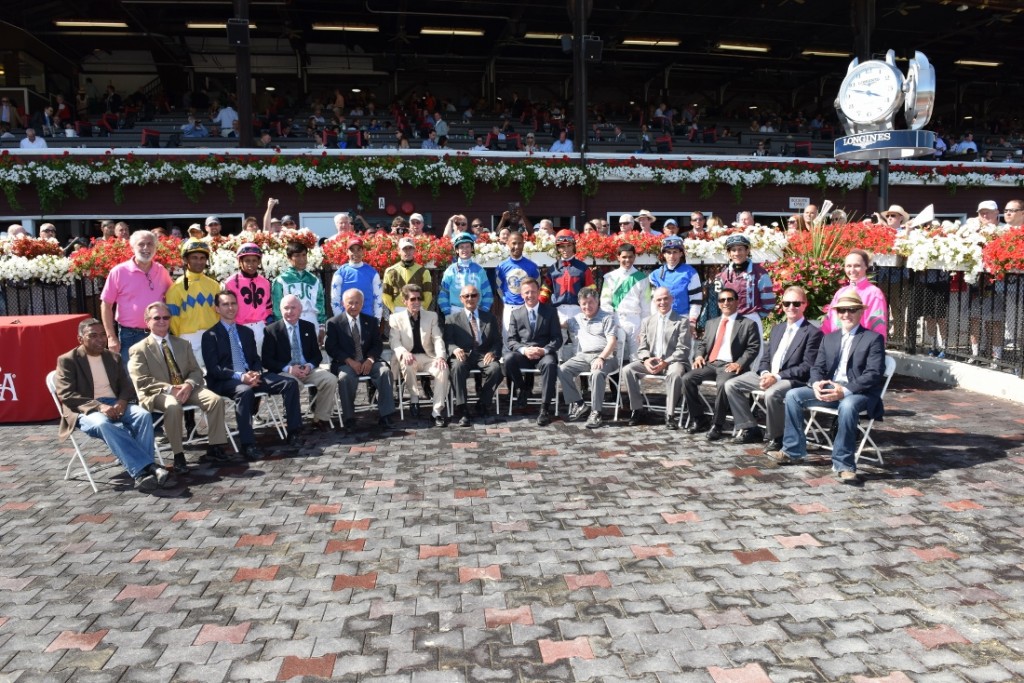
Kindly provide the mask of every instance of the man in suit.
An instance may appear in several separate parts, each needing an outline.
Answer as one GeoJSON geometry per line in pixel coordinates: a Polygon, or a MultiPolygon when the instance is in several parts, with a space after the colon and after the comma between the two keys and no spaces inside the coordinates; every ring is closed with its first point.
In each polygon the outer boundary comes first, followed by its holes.
{"type": "Polygon", "coordinates": [[[734,440],[741,444],[758,443],[764,436],[752,414],[750,396],[752,391],[760,389],[765,392],[766,424],[768,443],[765,447],[765,453],[780,450],[785,421],[784,402],[786,394],[793,388],[805,386],[819,349],[823,335],[820,329],[806,321],[804,317],[807,303],[806,291],[801,286],[791,286],[785,290],[782,303],[786,320],[776,325],[771,331],[768,352],[762,355],[758,369],[733,378],[726,383],[725,390],[734,419],[734,427],[739,430],[734,440]]]}
{"type": "Polygon", "coordinates": [[[511,316],[505,349],[504,362],[507,376],[518,393],[520,407],[525,407],[528,398],[521,369],[528,368],[539,370],[542,383],[542,406],[536,422],[538,426],[547,426],[551,420],[551,403],[554,398],[555,384],[557,377],[558,351],[562,344],[562,336],[558,315],[553,307],[539,302],[540,284],[535,278],[526,277],[520,281],[520,293],[524,301],[524,306],[515,310],[511,316]]]}
{"type": "Polygon", "coordinates": [[[666,403],[665,426],[672,431],[679,427],[675,415],[675,408],[681,391],[683,375],[690,370],[690,352],[692,345],[692,337],[689,319],[673,310],[674,299],[668,287],[658,287],[652,295],[657,313],[647,318],[642,325],[637,360],[625,366],[621,374],[628,391],[631,411],[628,425],[634,426],[644,423],[647,419],[641,387],[641,380],[647,376],[660,376],[665,378],[666,403]]]}
{"type": "Polygon", "coordinates": [[[419,285],[407,284],[401,289],[406,308],[390,317],[390,347],[397,363],[396,371],[402,373],[404,385],[411,394],[411,414],[414,419],[419,418],[419,388],[416,381],[416,372],[429,372],[434,378],[435,383],[432,419],[435,427],[445,427],[447,422],[444,412],[448,389],[449,373],[446,358],[446,349],[437,314],[422,309],[423,291],[419,285]]]}
{"type": "Polygon", "coordinates": [[[58,358],[55,385],[56,392],[61,402],[60,440],[65,441],[77,426],[91,437],[103,440],[126,469],[139,491],[148,492],[160,488],[171,488],[177,484],[176,476],[154,463],[154,438],[151,414],[134,403],[136,394],[119,355],[106,349],[106,336],[102,322],[93,317],[80,322],[78,333],[79,346],[58,358]]]}
{"type": "Polygon", "coordinates": [[[458,426],[467,427],[472,424],[467,401],[467,380],[471,369],[479,369],[483,377],[477,402],[477,414],[481,416],[486,414],[487,407],[492,401],[502,377],[502,370],[498,360],[501,356],[502,336],[498,323],[493,314],[479,309],[480,292],[475,284],[466,284],[459,294],[464,311],[448,316],[445,321],[444,337],[447,344],[451,366],[450,372],[455,392],[456,411],[460,416],[458,426]]]}
{"type": "Polygon", "coordinates": [[[856,470],[855,452],[858,434],[857,424],[860,411],[866,411],[871,418],[880,419],[884,412],[881,394],[885,379],[885,345],[882,335],[859,326],[864,309],[862,300],[855,291],[841,296],[832,309],[839,315],[841,329],[824,336],[807,386],[791,390],[785,398],[785,427],[781,450],[768,454],[777,464],[789,464],[802,461],[806,457],[807,447],[804,431],[804,410],[812,406],[838,408],[838,429],[833,443],[832,462],[840,483],[856,486],[862,484],[856,470]]]}
{"type": "Polygon", "coordinates": [[[761,341],[758,326],[752,320],[738,314],[739,299],[735,290],[727,287],[719,291],[717,301],[722,315],[708,322],[704,338],[697,343],[692,369],[683,376],[684,400],[692,422],[688,432],[693,434],[707,430],[707,439],[712,442],[724,438],[723,428],[729,405],[723,389],[727,381],[749,370],[760,353],[761,341]],[[716,380],[717,388],[712,421],[708,421],[704,414],[699,394],[700,384],[706,380],[716,380]]]}
{"type": "Polygon", "coordinates": [[[265,329],[262,347],[262,363],[267,371],[281,375],[297,384],[312,385],[316,390],[312,403],[314,418],[311,425],[313,430],[320,431],[328,429],[335,406],[338,384],[334,374],[320,368],[323,358],[318,341],[318,327],[301,317],[303,305],[300,299],[292,294],[287,294],[279,301],[283,319],[274,322],[265,329]]]}
{"type": "Polygon", "coordinates": [[[207,386],[220,395],[234,400],[236,420],[243,457],[249,462],[258,460],[261,455],[256,448],[252,422],[257,392],[282,395],[286,414],[289,445],[294,445],[302,426],[299,386],[276,373],[264,373],[252,330],[236,323],[238,304],[235,293],[225,290],[215,295],[214,306],[220,318],[219,322],[204,333],[200,344],[205,363],[207,386]]]}
{"type": "Polygon", "coordinates": [[[342,300],[344,312],[328,320],[326,349],[331,358],[331,371],[338,376],[344,428],[350,431],[354,423],[354,403],[360,377],[369,377],[377,390],[379,418],[378,424],[387,430],[393,426],[391,416],[395,411],[391,372],[388,364],[380,359],[383,348],[378,321],[375,317],[361,313],[364,298],[360,289],[351,288],[343,293],[342,300]]]}
{"type": "Polygon", "coordinates": [[[187,467],[182,440],[183,416],[182,405],[196,405],[206,413],[208,425],[208,446],[206,457],[214,462],[223,463],[232,459],[222,450],[227,441],[224,399],[205,387],[202,371],[188,342],[169,334],[170,311],[165,303],[155,302],[145,308],[145,322],[151,334],[130,348],[128,370],[140,399],[140,405],[147,410],[164,413],[164,430],[172,449],[175,469],[184,471],[187,467]]]}

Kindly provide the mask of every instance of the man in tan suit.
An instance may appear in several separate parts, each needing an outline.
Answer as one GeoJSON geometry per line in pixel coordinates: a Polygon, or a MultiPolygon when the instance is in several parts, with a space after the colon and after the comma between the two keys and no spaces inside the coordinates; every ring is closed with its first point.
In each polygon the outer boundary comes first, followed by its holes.
{"type": "Polygon", "coordinates": [[[103,440],[126,469],[139,491],[149,492],[159,488],[171,488],[177,484],[175,476],[154,463],[154,440],[151,414],[134,403],[136,395],[119,355],[107,349],[103,324],[94,317],[80,322],[78,333],[79,346],[58,358],[55,380],[55,391],[61,402],[60,440],[65,441],[77,426],[89,436],[103,440]]]}
{"type": "Polygon", "coordinates": [[[423,293],[420,285],[408,284],[401,289],[406,309],[391,316],[390,321],[390,345],[397,363],[395,371],[402,373],[404,385],[408,388],[411,396],[411,413],[414,418],[419,418],[419,388],[416,382],[416,373],[426,371],[435,378],[434,399],[432,417],[435,427],[444,427],[448,423],[444,411],[448,390],[449,372],[446,360],[446,348],[436,312],[422,310],[423,293]]]}
{"type": "Polygon", "coordinates": [[[208,447],[206,457],[219,464],[231,460],[222,447],[227,441],[225,422],[225,399],[205,388],[202,371],[188,342],[169,334],[170,311],[163,302],[155,302],[145,308],[145,322],[151,334],[130,348],[128,370],[144,409],[163,413],[165,433],[172,449],[175,469],[183,471],[187,468],[182,441],[183,418],[182,405],[198,405],[207,415],[208,427],[208,447]]]}

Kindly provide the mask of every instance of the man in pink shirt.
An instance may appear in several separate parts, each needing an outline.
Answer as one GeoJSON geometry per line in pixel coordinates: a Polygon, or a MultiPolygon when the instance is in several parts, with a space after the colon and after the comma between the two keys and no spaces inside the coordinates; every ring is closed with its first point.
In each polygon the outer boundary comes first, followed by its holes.
{"type": "Polygon", "coordinates": [[[172,284],[171,278],[165,267],[154,260],[157,246],[157,238],[151,231],[142,230],[131,233],[130,244],[134,253],[133,258],[116,266],[110,271],[101,294],[101,315],[107,338],[107,348],[115,353],[119,351],[126,368],[129,348],[149,335],[145,320],[145,309],[151,303],[163,301],[165,294],[172,284]]]}

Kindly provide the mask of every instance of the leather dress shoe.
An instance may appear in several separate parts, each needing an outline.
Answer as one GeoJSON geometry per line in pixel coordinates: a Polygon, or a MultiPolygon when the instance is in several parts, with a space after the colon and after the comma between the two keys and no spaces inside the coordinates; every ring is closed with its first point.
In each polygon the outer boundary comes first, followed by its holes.
{"type": "Polygon", "coordinates": [[[763,434],[761,430],[755,427],[740,430],[733,439],[734,443],[741,444],[750,444],[763,442],[763,434]]]}
{"type": "Polygon", "coordinates": [[[550,424],[551,420],[550,413],[546,410],[542,410],[539,414],[536,420],[537,426],[546,426],[550,424]]]}
{"type": "Polygon", "coordinates": [[[457,423],[459,427],[470,427],[472,424],[472,422],[468,411],[463,413],[457,423]]]}
{"type": "Polygon", "coordinates": [[[310,424],[310,428],[314,431],[328,431],[332,428],[330,422],[316,419],[313,419],[310,424]]]}
{"type": "Polygon", "coordinates": [[[687,433],[691,434],[695,434],[707,431],[711,426],[710,421],[704,420],[692,423],[690,427],[687,428],[687,433]]]}
{"type": "Polygon", "coordinates": [[[289,430],[288,434],[285,441],[287,446],[295,446],[298,444],[302,434],[302,430],[297,429],[295,430],[289,430]]]}
{"type": "Polygon", "coordinates": [[[232,457],[225,452],[222,446],[218,445],[212,445],[207,448],[205,456],[207,460],[211,461],[218,464],[224,464],[232,461],[232,457]]]}
{"type": "Polygon", "coordinates": [[[253,462],[262,459],[262,454],[258,448],[253,444],[247,444],[242,446],[242,457],[248,462],[253,462]]]}
{"type": "Polygon", "coordinates": [[[665,416],[665,427],[670,430],[678,430],[679,428],[678,420],[672,415],[670,414],[665,416]]]}
{"type": "Polygon", "coordinates": [[[844,470],[837,473],[837,477],[840,483],[845,485],[858,487],[863,485],[863,481],[857,472],[844,470]]]}
{"type": "Polygon", "coordinates": [[[390,415],[386,416],[381,416],[378,421],[379,426],[384,429],[391,429],[394,427],[394,423],[390,415]]]}
{"type": "Polygon", "coordinates": [[[184,473],[188,471],[188,464],[184,453],[177,453],[173,455],[173,467],[176,473],[184,473]]]}
{"type": "Polygon", "coordinates": [[[771,452],[780,451],[782,450],[782,443],[781,439],[771,439],[765,444],[763,453],[767,454],[771,452]]]}
{"type": "Polygon", "coordinates": [[[636,426],[645,424],[647,416],[647,412],[644,410],[635,410],[631,411],[628,423],[628,426],[636,426]]]}
{"type": "Polygon", "coordinates": [[[726,437],[722,430],[718,425],[713,425],[707,433],[706,437],[708,441],[717,441],[726,437]]]}
{"type": "Polygon", "coordinates": [[[447,419],[442,415],[438,415],[436,416],[432,416],[433,423],[434,427],[438,428],[442,428],[447,426],[447,419]]]}

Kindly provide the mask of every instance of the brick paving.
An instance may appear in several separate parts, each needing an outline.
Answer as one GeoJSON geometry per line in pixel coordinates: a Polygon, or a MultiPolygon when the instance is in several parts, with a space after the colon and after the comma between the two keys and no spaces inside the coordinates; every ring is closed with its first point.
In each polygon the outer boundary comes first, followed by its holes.
{"type": "Polygon", "coordinates": [[[349,437],[323,433],[307,436],[297,449],[279,449],[269,429],[260,434],[269,459],[250,465],[195,469],[180,488],[152,496],[137,493],[96,442],[81,438],[101,491],[94,495],[81,477],[62,481],[70,450],[56,442],[56,424],[0,426],[0,681],[218,681],[329,680],[391,683],[570,681],[668,683],[1012,681],[1024,679],[1024,447],[1024,425],[1018,405],[898,378],[888,394],[889,415],[875,432],[888,457],[886,467],[868,469],[864,488],[842,487],[822,464],[772,469],[756,447],[717,443],[655,426],[631,429],[622,424],[591,430],[559,420],[537,429],[528,415],[492,418],[469,429],[432,429],[423,421],[384,433],[368,428],[349,437]]]}

